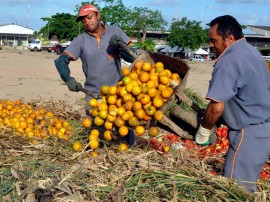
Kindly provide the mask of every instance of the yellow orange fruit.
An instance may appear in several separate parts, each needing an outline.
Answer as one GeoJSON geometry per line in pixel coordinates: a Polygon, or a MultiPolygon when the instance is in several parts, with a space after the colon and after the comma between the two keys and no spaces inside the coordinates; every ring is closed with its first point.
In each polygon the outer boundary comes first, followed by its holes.
{"type": "Polygon", "coordinates": [[[122,125],[123,127],[125,122],[120,118],[122,117],[117,117],[114,122],[114,124],[115,126],[120,128],[122,125]]]}
{"type": "Polygon", "coordinates": [[[122,71],[122,75],[125,76],[129,75],[130,71],[128,67],[123,67],[121,71],[122,71]]]}
{"type": "Polygon", "coordinates": [[[158,108],[162,107],[164,103],[162,99],[157,97],[153,99],[153,107],[154,105],[157,109],[158,108]]]}
{"type": "Polygon", "coordinates": [[[138,136],[142,136],[145,132],[145,128],[142,126],[137,126],[135,129],[135,131],[138,136]]]}
{"type": "Polygon", "coordinates": [[[112,132],[110,130],[106,130],[103,135],[105,140],[110,141],[112,140],[112,132]]]}
{"type": "Polygon", "coordinates": [[[132,80],[137,80],[138,78],[138,74],[135,72],[131,72],[129,75],[129,76],[131,79],[132,80]]]}
{"type": "Polygon", "coordinates": [[[141,69],[142,66],[144,62],[143,60],[136,60],[134,64],[134,66],[135,70],[140,69],[141,69]]]}
{"type": "Polygon", "coordinates": [[[162,90],[161,93],[161,97],[166,99],[170,97],[171,97],[172,93],[172,91],[168,88],[166,88],[162,90]]]}
{"type": "Polygon", "coordinates": [[[99,145],[99,141],[97,140],[93,140],[89,142],[89,147],[92,149],[96,149],[99,145]]]}
{"type": "Polygon", "coordinates": [[[142,66],[142,70],[147,72],[151,70],[152,68],[152,67],[151,63],[147,62],[144,62],[142,66]]]}
{"type": "Polygon", "coordinates": [[[120,136],[124,137],[125,136],[128,134],[129,130],[127,126],[122,126],[119,128],[119,132],[120,136]]]}
{"type": "Polygon", "coordinates": [[[82,144],[81,143],[77,141],[78,142],[74,142],[72,147],[74,151],[78,151],[82,150],[82,144]]]}
{"type": "Polygon", "coordinates": [[[102,86],[100,89],[100,93],[103,95],[107,95],[109,92],[110,87],[106,85],[102,86]]]}
{"type": "Polygon", "coordinates": [[[98,103],[97,99],[93,98],[89,100],[89,106],[94,107],[95,107],[99,104],[98,103]]]}
{"type": "Polygon", "coordinates": [[[149,128],[148,131],[149,136],[154,137],[156,137],[158,134],[158,128],[157,127],[153,127],[153,126],[149,128]]]}
{"type": "Polygon", "coordinates": [[[127,144],[123,143],[121,143],[118,147],[118,151],[120,152],[124,152],[128,150],[128,148],[127,144]]]}
{"type": "Polygon", "coordinates": [[[155,119],[159,121],[163,119],[164,115],[164,113],[163,112],[158,110],[158,111],[155,112],[154,117],[155,119]]]}
{"type": "Polygon", "coordinates": [[[116,95],[117,89],[117,87],[115,86],[110,86],[109,90],[109,94],[112,95],[116,95]]]}
{"type": "Polygon", "coordinates": [[[90,128],[92,124],[92,120],[90,118],[86,117],[85,117],[82,123],[82,126],[86,128],[90,128]]]}
{"type": "Polygon", "coordinates": [[[137,126],[140,124],[139,120],[134,116],[132,117],[128,120],[128,124],[132,127],[136,127],[137,126]]]}
{"type": "Polygon", "coordinates": [[[102,126],[103,125],[105,121],[98,116],[97,115],[94,119],[94,124],[97,126],[102,126]]]}
{"type": "Polygon", "coordinates": [[[149,79],[150,77],[148,72],[144,72],[144,71],[140,73],[139,76],[139,81],[143,83],[146,83],[149,79]]]}
{"type": "Polygon", "coordinates": [[[105,129],[107,130],[111,130],[113,127],[113,123],[108,121],[107,120],[104,124],[105,129]]]}

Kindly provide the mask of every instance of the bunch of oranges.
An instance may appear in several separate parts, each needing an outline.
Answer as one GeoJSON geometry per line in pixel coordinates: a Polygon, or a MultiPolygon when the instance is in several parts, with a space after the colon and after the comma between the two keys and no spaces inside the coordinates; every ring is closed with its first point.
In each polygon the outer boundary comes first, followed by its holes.
{"type": "MultiPolygon", "coordinates": [[[[100,92],[102,96],[102,100],[92,99],[88,103],[91,108],[89,112],[94,119],[92,121],[86,117],[82,124],[87,128],[91,128],[92,122],[96,126],[105,128],[105,131],[103,135],[104,139],[110,141],[112,138],[112,129],[116,128],[120,136],[125,137],[128,133],[129,129],[134,129],[134,130],[138,136],[144,135],[146,130],[144,124],[153,118],[159,121],[163,118],[164,114],[160,109],[166,101],[167,99],[171,97],[174,91],[174,87],[178,85],[181,81],[179,75],[176,73],[172,73],[169,69],[165,69],[163,63],[158,62],[153,65],[149,62],[141,60],[136,60],[131,72],[128,67],[123,67],[122,72],[123,78],[114,86],[107,86],[105,85],[101,87],[100,92]]],[[[148,129],[148,134],[153,137],[158,136],[158,130],[155,126],[148,129]]],[[[95,142],[94,146],[98,145],[98,137],[96,137],[97,143],[93,139],[90,133],[89,138],[90,143],[95,142]]]]}
{"type": "Polygon", "coordinates": [[[0,126],[8,127],[12,129],[15,134],[25,136],[29,141],[33,143],[37,143],[39,138],[44,139],[48,138],[51,135],[57,136],[62,139],[67,140],[69,139],[73,132],[73,129],[67,121],[63,118],[59,118],[55,116],[53,112],[48,111],[44,108],[33,108],[31,105],[22,103],[20,100],[14,102],[9,100],[0,100],[0,126]]]}

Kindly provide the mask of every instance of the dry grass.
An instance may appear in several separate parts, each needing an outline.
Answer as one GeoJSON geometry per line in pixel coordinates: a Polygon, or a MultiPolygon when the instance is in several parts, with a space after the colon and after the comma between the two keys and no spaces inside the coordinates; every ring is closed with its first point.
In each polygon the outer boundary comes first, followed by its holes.
{"type": "Polygon", "coordinates": [[[109,143],[105,142],[98,149],[99,157],[91,157],[90,151],[87,147],[87,130],[80,127],[80,113],[60,101],[32,101],[32,105],[45,107],[66,118],[76,127],[75,133],[71,140],[66,141],[53,137],[39,142],[39,144],[34,145],[26,141],[23,137],[14,135],[10,129],[0,127],[0,198],[4,201],[23,201],[46,201],[80,201],[84,200],[93,201],[270,201],[270,182],[262,182],[259,186],[260,192],[250,195],[234,184],[230,184],[227,179],[220,176],[213,176],[208,173],[209,169],[222,169],[222,164],[218,163],[218,158],[211,158],[201,161],[193,154],[186,150],[173,151],[165,155],[152,150],[149,146],[146,139],[140,138],[137,146],[124,153],[117,152],[118,142],[109,143]],[[76,139],[83,142],[85,147],[83,151],[75,153],[72,149],[72,144],[76,139]]]}

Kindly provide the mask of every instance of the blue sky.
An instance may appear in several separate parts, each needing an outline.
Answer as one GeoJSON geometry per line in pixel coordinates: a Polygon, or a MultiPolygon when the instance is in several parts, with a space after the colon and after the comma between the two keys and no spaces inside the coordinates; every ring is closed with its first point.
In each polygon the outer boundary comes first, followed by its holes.
{"type": "MultiPolygon", "coordinates": [[[[228,14],[234,16],[241,24],[248,25],[259,25],[270,26],[270,0],[123,0],[124,5],[128,7],[146,7],[152,10],[159,10],[167,21],[170,22],[172,18],[176,18],[181,19],[182,17],[186,17],[190,20],[202,21],[205,23],[209,22],[214,18],[218,16],[228,14]]],[[[0,24],[16,23],[23,26],[27,26],[35,30],[42,28],[46,24],[40,19],[43,17],[48,17],[57,13],[66,13],[75,14],[75,6],[85,1],[71,0],[0,0],[0,6],[1,10],[0,15],[0,24]]]]}

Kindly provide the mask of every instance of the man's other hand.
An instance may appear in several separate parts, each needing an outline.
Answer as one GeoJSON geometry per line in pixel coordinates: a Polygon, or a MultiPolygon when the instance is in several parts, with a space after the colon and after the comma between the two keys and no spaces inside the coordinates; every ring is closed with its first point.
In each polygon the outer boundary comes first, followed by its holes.
{"type": "Polygon", "coordinates": [[[66,83],[67,87],[68,85],[69,90],[75,92],[79,92],[79,89],[82,88],[82,85],[79,83],[73,78],[69,79],[66,83]]]}
{"type": "Polygon", "coordinates": [[[110,39],[109,44],[113,46],[119,46],[120,41],[121,42],[125,43],[122,41],[122,38],[116,35],[112,35],[110,39]]]}
{"type": "Polygon", "coordinates": [[[196,134],[195,138],[195,142],[200,145],[204,146],[209,145],[214,143],[216,139],[216,131],[217,127],[215,126],[210,130],[205,128],[200,125],[200,126],[196,134]]]}

